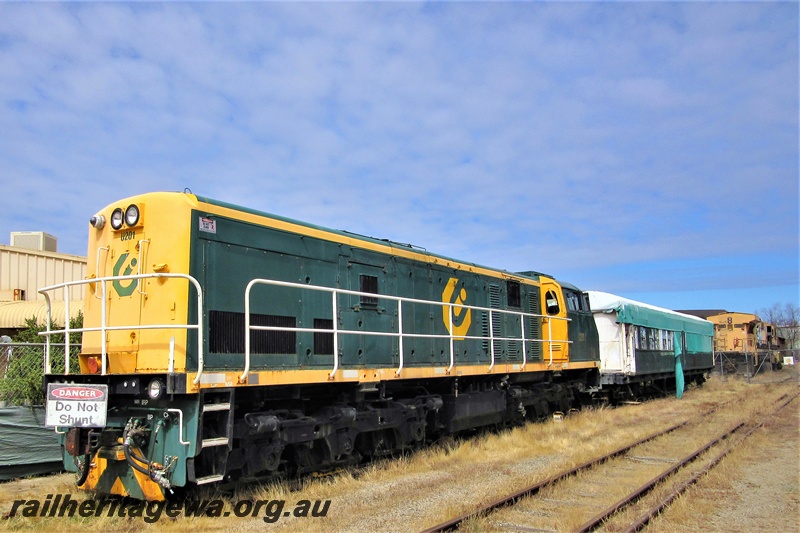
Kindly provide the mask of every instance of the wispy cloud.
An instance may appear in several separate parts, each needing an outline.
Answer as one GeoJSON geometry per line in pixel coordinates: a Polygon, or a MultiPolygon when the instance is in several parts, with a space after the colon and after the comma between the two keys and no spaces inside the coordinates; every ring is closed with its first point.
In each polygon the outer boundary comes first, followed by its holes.
{"type": "Polygon", "coordinates": [[[613,286],[629,292],[704,286],[722,268],[731,287],[759,282],[751,273],[758,262],[763,282],[797,286],[798,204],[798,7],[796,3],[131,3],[0,4],[0,10],[0,177],[10,199],[0,212],[0,230],[44,230],[59,236],[61,251],[83,254],[87,217],[117,198],[150,190],[184,190],[325,225],[421,245],[444,254],[504,268],[546,270],[596,289],[610,290],[615,270],[625,278],[613,286]]]}

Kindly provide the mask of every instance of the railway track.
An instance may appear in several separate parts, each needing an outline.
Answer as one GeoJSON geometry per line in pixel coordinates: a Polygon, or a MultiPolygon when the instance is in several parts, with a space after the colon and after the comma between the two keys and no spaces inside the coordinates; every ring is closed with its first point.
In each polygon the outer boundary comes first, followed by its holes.
{"type": "Polygon", "coordinates": [[[541,532],[556,531],[591,531],[600,527],[610,531],[637,531],[647,524],[678,496],[723,459],[736,445],[760,427],[768,418],[794,401],[799,394],[782,396],[773,404],[773,408],[749,418],[737,414],[721,413],[721,406],[545,479],[512,494],[506,495],[465,514],[427,529],[424,533],[456,530],[541,532]],[[620,510],[625,510],[625,518],[620,521],[620,510]]]}

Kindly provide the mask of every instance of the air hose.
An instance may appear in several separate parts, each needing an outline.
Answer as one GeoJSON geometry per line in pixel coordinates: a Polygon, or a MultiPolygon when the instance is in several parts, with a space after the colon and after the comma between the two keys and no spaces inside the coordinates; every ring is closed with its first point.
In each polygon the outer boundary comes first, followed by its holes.
{"type": "Polygon", "coordinates": [[[125,457],[130,466],[136,470],[150,477],[151,477],[150,470],[151,464],[131,449],[134,437],[140,434],[144,433],[140,426],[136,426],[132,425],[133,419],[131,419],[126,426],[122,436],[123,444],[123,449],[125,457]],[[143,467],[138,463],[143,463],[148,465],[148,469],[143,467]]]}
{"type": "MultiPolygon", "coordinates": [[[[171,485],[166,475],[171,463],[165,467],[155,462],[150,461],[141,456],[133,446],[135,438],[148,432],[148,429],[139,425],[137,419],[129,419],[123,432],[122,440],[124,455],[130,466],[166,489],[170,489],[171,485]],[[148,465],[146,468],[141,465],[148,465]]],[[[156,433],[161,428],[160,422],[156,427],[156,433]]]]}
{"type": "Polygon", "coordinates": [[[90,468],[91,454],[86,454],[83,458],[83,467],[81,468],[78,457],[75,457],[75,465],[78,467],[79,475],[76,483],[78,487],[82,486],[88,478],[90,468]]]}

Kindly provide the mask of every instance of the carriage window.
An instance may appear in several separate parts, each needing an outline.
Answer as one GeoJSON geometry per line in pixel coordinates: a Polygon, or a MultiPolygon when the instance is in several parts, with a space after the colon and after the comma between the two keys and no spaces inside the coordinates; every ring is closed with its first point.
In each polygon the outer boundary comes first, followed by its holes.
{"type": "MultiPolygon", "coordinates": [[[[378,278],[375,276],[361,274],[360,277],[360,292],[378,294],[378,278]]],[[[378,306],[378,298],[367,296],[362,294],[360,297],[360,304],[367,306],[378,306]]]]}
{"type": "Polygon", "coordinates": [[[520,283],[515,281],[507,281],[507,293],[508,307],[521,308],[521,302],[520,283]]]}
{"type": "Polygon", "coordinates": [[[581,298],[582,304],[581,308],[582,310],[587,312],[591,312],[591,310],[589,298],[588,294],[584,292],[585,293],[581,293],[581,298]]]}
{"type": "Polygon", "coordinates": [[[546,304],[546,310],[547,314],[552,315],[557,315],[560,311],[560,307],[556,293],[553,291],[547,291],[545,296],[546,304]]]}

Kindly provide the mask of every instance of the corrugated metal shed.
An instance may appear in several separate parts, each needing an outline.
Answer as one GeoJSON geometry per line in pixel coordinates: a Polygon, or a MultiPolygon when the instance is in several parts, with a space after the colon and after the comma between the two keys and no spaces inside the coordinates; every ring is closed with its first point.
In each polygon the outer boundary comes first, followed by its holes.
{"type": "MultiPolygon", "coordinates": [[[[38,324],[45,324],[47,316],[47,306],[45,301],[41,300],[33,301],[0,302],[0,329],[17,328],[21,328],[25,327],[25,321],[35,316],[38,324]]],[[[62,301],[53,301],[51,315],[53,322],[59,326],[63,327],[66,308],[66,302],[62,301]]],[[[70,301],[69,307],[70,311],[70,317],[75,318],[78,314],[83,312],[84,303],[81,299],[76,301],[70,301]]]]}
{"type": "MultiPolygon", "coordinates": [[[[13,300],[16,294],[18,299],[30,301],[38,300],[43,301],[44,297],[38,293],[39,288],[69,281],[81,280],[85,278],[87,269],[87,261],[85,257],[50,252],[30,250],[22,248],[0,245],[0,300],[13,300]]],[[[71,289],[70,300],[82,300],[85,295],[85,286],[81,285],[71,289]]],[[[64,290],[53,291],[50,296],[52,300],[64,300],[64,290]]]]}

